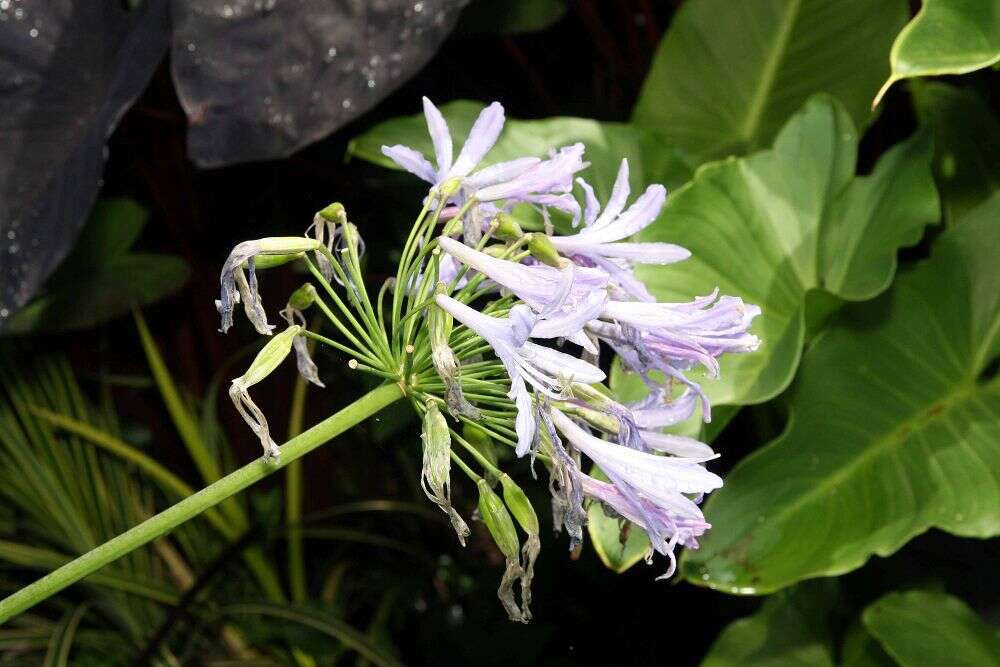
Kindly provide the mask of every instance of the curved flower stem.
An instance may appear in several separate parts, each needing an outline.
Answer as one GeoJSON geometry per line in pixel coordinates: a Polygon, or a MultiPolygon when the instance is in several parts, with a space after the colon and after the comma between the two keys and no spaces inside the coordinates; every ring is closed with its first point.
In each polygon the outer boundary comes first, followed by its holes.
{"type": "Polygon", "coordinates": [[[201,490],[107,542],[95,548],[4,599],[0,601],[0,624],[35,605],[128,553],[169,532],[178,526],[292,462],[403,397],[403,390],[397,384],[385,384],[366,394],[336,413],[285,443],[281,448],[281,457],[276,464],[258,459],[229,474],[201,490]]]}

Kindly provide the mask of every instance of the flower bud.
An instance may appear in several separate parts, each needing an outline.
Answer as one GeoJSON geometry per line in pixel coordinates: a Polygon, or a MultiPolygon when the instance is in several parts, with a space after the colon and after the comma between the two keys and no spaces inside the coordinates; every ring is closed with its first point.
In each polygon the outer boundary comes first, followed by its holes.
{"type": "Polygon", "coordinates": [[[528,246],[529,251],[534,258],[543,263],[558,268],[563,268],[563,259],[555,248],[547,235],[539,233],[533,233],[529,241],[528,246]]]}
{"type": "Polygon", "coordinates": [[[278,459],[280,450],[270,436],[267,422],[262,412],[249,396],[248,389],[270,375],[288,355],[294,340],[301,330],[301,326],[293,325],[269,340],[257,355],[244,375],[233,380],[229,392],[230,398],[250,428],[260,440],[265,453],[265,460],[278,459]]]}
{"type": "Polygon", "coordinates": [[[485,479],[480,478],[477,482],[479,493],[479,514],[489,530],[497,546],[506,559],[506,568],[498,592],[498,596],[512,621],[527,622],[528,618],[517,604],[514,598],[513,586],[519,578],[523,577],[524,572],[520,564],[520,543],[512,519],[503,501],[490,487],[485,479]]]}
{"type": "Polygon", "coordinates": [[[465,547],[466,539],[470,532],[466,523],[452,506],[450,496],[450,464],[451,440],[448,426],[444,416],[440,412],[436,401],[429,400],[426,405],[422,431],[423,451],[421,478],[421,484],[425,493],[431,501],[438,505],[449,518],[461,544],[465,547]]]}
{"type": "Polygon", "coordinates": [[[290,295],[288,302],[288,307],[298,311],[308,310],[315,301],[318,295],[315,287],[310,283],[306,283],[290,295]]]}
{"type": "Polygon", "coordinates": [[[509,213],[501,212],[494,217],[494,221],[496,225],[494,235],[505,240],[518,240],[525,234],[517,222],[509,213]]]}
{"type": "Polygon", "coordinates": [[[317,212],[317,215],[330,222],[337,223],[341,223],[346,222],[346,210],[342,204],[338,202],[334,202],[317,212]]]}

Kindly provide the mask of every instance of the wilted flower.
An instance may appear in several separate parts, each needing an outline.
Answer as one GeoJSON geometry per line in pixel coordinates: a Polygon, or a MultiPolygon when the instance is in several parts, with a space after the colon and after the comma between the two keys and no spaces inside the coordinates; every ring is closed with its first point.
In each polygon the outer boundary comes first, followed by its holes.
{"type": "Polygon", "coordinates": [[[270,339],[257,355],[245,374],[232,380],[229,394],[231,399],[243,418],[260,440],[265,453],[265,459],[277,459],[280,455],[280,450],[271,437],[266,419],[261,411],[249,396],[248,389],[270,375],[287,356],[291,349],[295,338],[300,335],[301,327],[293,324],[279,334],[270,339]]]}
{"type": "Polygon", "coordinates": [[[427,402],[423,423],[422,439],[423,443],[423,459],[421,477],[421,485],[428,498],[438,505],[449,518],[461,544],[465,547],[465,542],[470,532],[468,526],[451,504],[450,468],[451,439],[447,423],[433,400],[427,402]]]}
{"type": "Polygon", "coordinates": [[[221,295],[217,305],[222,320],[221,327],[222,333],[226,333],[233,323],[232,313],[235,304],[242,298],[246,314],[257,331],[263,335],[270,335],[274,327],[268,324],[266,314],[258,293],[256,271],[257,257],[279,258],[284,262],[308,252],[325,248],[318,240],[299,237],[275,237],[243,242],[237,245],[230,254],[220,274],[221,295]]]}

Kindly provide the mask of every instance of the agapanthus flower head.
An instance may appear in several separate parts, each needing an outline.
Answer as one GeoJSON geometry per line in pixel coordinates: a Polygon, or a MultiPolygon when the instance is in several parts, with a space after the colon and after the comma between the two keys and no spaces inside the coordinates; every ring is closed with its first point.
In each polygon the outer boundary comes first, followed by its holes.
{"type": "Polygon", "coordinates": [[[667,577],[674,571],[676,545],[694,548],[709,526],[698,504],[723,482],[704,465],[717,456],[710,445],[694,438],[660,431],[689,419],[700,402],[702,420],[712,419],[708,397],[693,372],[719,375],[724,354],[750,352],[761,343],[750,329],[761,310],[735,296],[711,294],[680,303],[659,302],[636,277],[637,264],[671,264],[691,255],[677,244],[637,242],[633,237],[663,216],[667,193],[663,185],[650,184],[630,204],[629,163],[623,159],[609,197],[602,207],[587,181],[577,178],[585,202],[583,212],[573,192],[574,177],[587,166],[582,143],[550,148],[547,157],[526,156],[482,167],[504,128],[504,109],[496,102],[482,110],[458,155],[442,111],[424,98],[424,112],[434,151],[433,162],[407,146],[383,146],[384,155],[431,184],[394,274],[372,299],[362,269],[363,240],[341,204],[333,204],[318,212],[304,238],[261,239],[237,245],[223,268],[219,304],[223,332],[232,326],[234,305],[240,302],[258,333],[272,335],[255,272],[301,258],[312,280],[291,295],[281,316],[290,326],[270,339],[245,375],[233,380],[229,395],[271,459],[280,452],[248,390],[272,372],[294,348],[300,375],[322,388],[307,340],[347,356],[347,368],[373,374],[407,399],[422,418],[422,489],[449,518],[463,545],[470,529],[452,502],[452,464],[478,487],[480,519],[507,563],[498,594],[512,621],[528,621],[534,563],[540,550],[539,521],[528,495],[502,468],[494,446],[501,443],[530,458],[532,477],[538,464],[548,468],[554,525],[567,533],[571,550],[582,544],[588,509],[599,502],[609,517],[633,524],[650,536],[651,550],[671,559],[667,577]],[[624,404],[602,383],[607,379],[596,360],[610,348],[645,382],[650,394],[638,403],[624,404]],[[577,232],[558,235],[547,214],[551,207],[570,214],[577,232]],[[306,310],[314,306],[331,325],[330,338],[307,329],[306,310]],[[533,231],[514,205],[525,203],[543,212],[544,231],[533,231]],[[603,474],[585,475],[581,467],[592,463],[603,474]]]}

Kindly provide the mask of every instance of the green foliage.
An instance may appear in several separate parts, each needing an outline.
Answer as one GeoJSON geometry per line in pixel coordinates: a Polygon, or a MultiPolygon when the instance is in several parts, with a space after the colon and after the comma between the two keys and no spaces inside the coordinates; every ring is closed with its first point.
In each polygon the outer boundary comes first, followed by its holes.
{"type": "Polygon", "coordinates": [[[831,616],[837,600],[837,585],[828,579],[803,584],[776,594],[766,599],[761,609],[754,615],[735,621],[725,628],[713,644],[701,665],[707,667],[782,667],[789,666],[816,667],[833,666],[831,616]]]}
{"type": "Polygon", "coordinates": [[[932,526],[967,537],[989,537],[1000,533],[1000,377],[989,370],[1000,349],[1000,276],[995,259],[1000,251],[1000,197],[995,197],[938,240],[931,258],[900,278],[886,297],[847,309],[810,347],[788,401],[791,414],[786,433],[739,464],[706,506],[706,518],[714,527],[699,551],[686,552],[682,568],[689,580],[732,592],[769,592],[808,577],[840,574],[861,566],[872,554],[887,555],[932,526]]]}
{"type": "Polygon", "coordinates": [[[935,143],[934,173],[941,195],[945,219],[950,223],[959,220],[970,210],[1000,190],[1000,122],[992,109],[974,90],[961,88],[944,83],[913,80],[910,85],[914,105],[921,124],[933,132],[935,143]]]}
{"type": "MultiPolygon", "coordinates": [[[[659,48],[633,114],[635,124],[656,131],[670,147],[681,150],[691,167],[730,155],[742,155],[768,145],[793,113],[815,92],[825,91],[840,101],[856,127],[868,124],[870,99],[889,70],[886,62],[892,37],[906,21],[906,2],[902,0],[768,0],[757,2],[732,2],[728,0],[689,0],[678,10],[659,48]]],[[[656,171],[653,178],[664,178],[656,171]]]]}
{"type": "Polygon", "coordinates": [[[460,34],[494,33],[515,35],[543,30],[558,21],[566,14],[567,9],[566,0],[476,0],[468,5],[463,12],[455,31],[460,34]]]}
{"type": "Polygon", "coordinates": [[[992,65],[1000,60],[1000,7],[990,0],[925,0],[917,16],[904,27],[893,44],[890,56],[892,72],[875,99],[875,106],[893,82],[912,77],[966,73],[992,65]]]}
{"type": "Polygon", "coordinates": [[[938,592],[915,590],[915,591],[891,593],[869,606],[863,613],[863,624],[897,662],[904,667],[936,667],[940,665],[976,667],[1000,664],[1000,629],[981,620],[966,604],[954,597],[938,592]]]}
{"type": "Polygon", "coordinates": [[[128,250],[139,237],[149,214],[131,199],[110,199],[98,203],[83,230],[71,254],[47,283],[43,294],[17,313],[5,328],[5,333],[12,334],[71,331],[95,326],[123,315],[133,306],[154,303],[178,291],[188,279],[188,268],[180,258],[171,255],[134,252],[128,250]]]}
{"type": "Polygon", "coordinates": [[[859,138],[844,108],[827,97],[816,97],[790,119],[775,140],[773,149],[747,157],[722,161],[702,167],[690,183],[670,197],[660,218],[638,236],[641,240],[674,242],[691,250],[692,258],[674,265],[641,267],[637,274],[660,301],[686,301],[717,288],[761,307],[764,313],[754,327],[764,343],[756,353],[724,357],[720,380],[706,380],[705,387],[714,404],[749,404],[770,399],[789,385],[797,367],[807,332],[807,293],[818,288],[845,300],[868,300],[888,287],[896,268],[896,250],[920,240],[924,226],[938,219],[938,202],[930,171],[931,143],[926,135],[918,135],[885,153],[870,176],[854,176],[859,138]]]}

